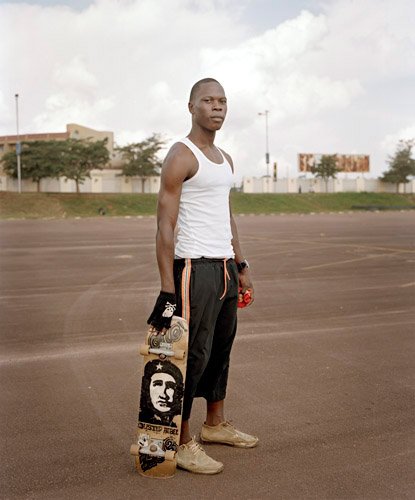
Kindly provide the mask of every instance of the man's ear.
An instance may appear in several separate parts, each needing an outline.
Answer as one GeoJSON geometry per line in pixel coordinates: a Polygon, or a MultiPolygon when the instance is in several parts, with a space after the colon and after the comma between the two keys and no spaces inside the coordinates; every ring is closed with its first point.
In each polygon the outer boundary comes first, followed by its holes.
{"type": "Polygon", "coordinates": [[[194,104],[191,102],[189,102],[188,105],[188,109],[191,114],[194,114],[194,104]]]}

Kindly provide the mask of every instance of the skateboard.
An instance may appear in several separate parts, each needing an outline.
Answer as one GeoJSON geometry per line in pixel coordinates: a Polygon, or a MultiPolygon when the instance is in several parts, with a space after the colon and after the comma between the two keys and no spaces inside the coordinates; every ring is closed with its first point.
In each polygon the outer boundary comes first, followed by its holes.
{"type": "Polygon", "coordinates": [[[158,332],[151,326],[147,332],[145,344],[140,346],[140,353],[144,359],[141,383],[141,391],[136,442],[130,447],[130,453],[135,456],[135,465],[138,472],[146,477],[166,478],[171,477],[175,474],[176,466],[175,454],[179,446],[185,380],[187,361],[188,339],[188,324],[182,317],[173,316],[170,329],[163,333],[158,332]]]}

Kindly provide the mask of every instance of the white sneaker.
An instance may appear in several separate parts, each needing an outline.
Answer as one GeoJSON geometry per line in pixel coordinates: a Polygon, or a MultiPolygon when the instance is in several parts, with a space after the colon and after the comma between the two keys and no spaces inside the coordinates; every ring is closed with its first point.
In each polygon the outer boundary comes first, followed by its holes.
{"type": "Polygon", "coordinates": [[[238,430],[229,422],[226,421],[216,426],[209,426],[205,424],[202,425],[202,429],[200,437],[202,442],[211,443],[220,443],[242,448],[252,448],[257,446],[259,439],[255,436],[244,433],[238,430]]]}
{"type": "Polygon", "coordinates": [[[189,443],[181,445],[178,450],[176,456],[178,468],[179,467],[194,473],[207,474],[216,474],[220,472],[224,469],[224,465],[208,456],[205,452],[201,445],[193,438],[189,443]]]}

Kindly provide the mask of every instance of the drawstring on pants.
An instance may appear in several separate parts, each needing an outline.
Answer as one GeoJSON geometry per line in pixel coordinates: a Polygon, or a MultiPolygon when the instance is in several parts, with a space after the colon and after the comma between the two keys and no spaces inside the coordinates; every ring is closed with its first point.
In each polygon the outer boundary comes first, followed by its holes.
{"type": "Polygon", "coordinates": [[[230,278],[227,268],[227,258],[224,258],[223,262],[224,268],[224,291],[222,295],[219,300],[222,300],[225,296],[227,292],[227,281],[231,279],[230,278]]]}
{"type": "Polygon", "coordinates": [[[192,267],[192,263],[191,259],[185,259],[185,264],[183,268],[181,280],[181,287],[182,309],[182,316],[188,323],[190,320],[190,284],[192,267]]]}

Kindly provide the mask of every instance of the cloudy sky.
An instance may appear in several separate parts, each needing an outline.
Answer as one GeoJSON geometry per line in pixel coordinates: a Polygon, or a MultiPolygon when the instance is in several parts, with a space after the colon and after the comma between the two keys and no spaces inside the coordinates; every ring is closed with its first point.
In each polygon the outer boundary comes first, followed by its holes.
{"type": "Polygon", "coordinates": [[[112,130],[119,145],[141,140],[154,132],[162,133],[170,143],[188,134],[190,123],[187,104],[190,87],[198,79],[209,76],[222,82],[229,100],[228,118],[216,142],[233,156],[238,175],[265,175],[265,119],[257,113],[269,109],[269,146],[272,161],[278,161],[280,175],[298,176],[297,157],[298,152],[365,154],[371,155],[371,176],[375,177],[385,170],[387,155],[393,152],[399,138],[415,138],[415,0],[34,0],[0,2],[0,135],[16,133],[14,93],[19,93],[20,129],[22,133],[65,131],[66,124],[73,122],[101,130],[112,130]]]}

